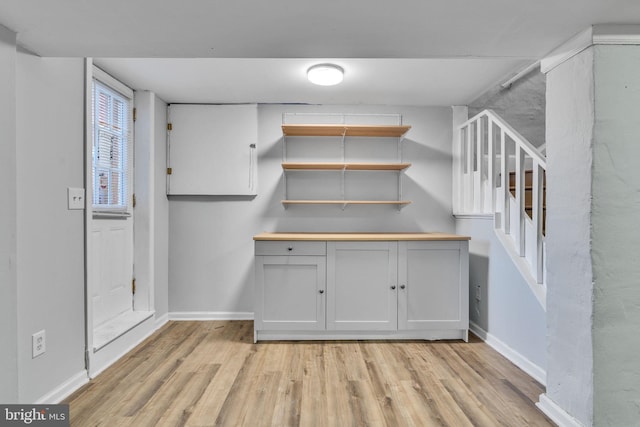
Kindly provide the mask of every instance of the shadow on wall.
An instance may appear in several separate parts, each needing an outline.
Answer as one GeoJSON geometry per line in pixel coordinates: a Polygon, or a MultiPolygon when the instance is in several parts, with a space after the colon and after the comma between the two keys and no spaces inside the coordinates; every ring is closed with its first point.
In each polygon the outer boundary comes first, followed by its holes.
{"type": "Polygon", "coordinates": [[[429,163],[434,162],[446,162],[447,167],[451,167],[452,155],[451,151],[444,151],[408,138],[403,139],[404,146],[403,151],[405,159],[407,158],[414,159],[428,159],[429,163]]]}
{"type": "Polygon", "coordinates": [[[275,141],[267,143],[262,142],[258,148],[258,157],[259,161],[266,159],[275,159],[282,160],[283,156],[283,150],[282,146],[284,139],[282,136],[275,141]],[[265,147],[269,147],[266,150],[265,147]]]}
{"type": "Polygon", "coordinates": [[[469,274],[470,278],[469,285],[469,300],[470,320],[484,330],[489,331],[488,324],[488,292],[489,270],[489,257],[482,255],[471,253],[469,255],[469,274]]]}
{"type": "Polygon", "coordinates": [[[486,109],[490,109],[494,111],[535,146],[539,146],[545,142],[546,86],[546,75],[536,68],[506,88],[499,86],[490,89],[468,105],[469,118],[486,109]]]}

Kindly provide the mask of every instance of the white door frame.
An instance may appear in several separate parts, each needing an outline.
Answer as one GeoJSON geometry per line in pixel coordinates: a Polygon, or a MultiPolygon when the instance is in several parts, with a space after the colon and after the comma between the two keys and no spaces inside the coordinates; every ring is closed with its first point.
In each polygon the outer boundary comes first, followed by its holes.
{"type": "MultiPolygon", "coordinates": [[[[85,321],[86,351],[85,355],[86,367],[89,377],[93,378],[131,349],[154,330],[153,307],[153,287],[148,284],[141,287],[137,286],[135,298],[136,309],[144,310],[146,317],[112,342],[98,350],[94,350],[93,325],[94,312],[92,304],[92,280],[96,263],[89,254],[93,246],[92,232],[94,225],[94,214],[92,204],[93,199],[92,156],[93,135],[92,122],[92,85],[94,76],[96,72],[92,58],[87,58],[85,64],[85,187],[86,191],[85,200],[85,321]],[[144,296],[137,290],[143,290],[144,296]]],[[[130,91],[133,104],[133,91],[114,79],[117,90],[130,91]]],[[[130,184],[135,189],[135,168],[129,176],[130,184]]],[[[134,250],[134,265],[136,264],[141,250],[134,250]]],[[[103,77],[104,72],[96,71],[103,77]]],[[[134,240],[136,233],[134,227],[134,240]]],[[[109,81],[110,86],[114,81],[109,81]]],[[[129,220],[134,220],[135,216],[129,220]]],[[[147,248],[147,252],[151,249],[147,248]]]]}

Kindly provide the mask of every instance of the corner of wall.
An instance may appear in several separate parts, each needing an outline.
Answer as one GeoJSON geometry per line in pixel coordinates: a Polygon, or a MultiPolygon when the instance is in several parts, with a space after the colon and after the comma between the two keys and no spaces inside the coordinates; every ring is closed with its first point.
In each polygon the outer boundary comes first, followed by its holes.
{"type": "Polygon", "coordinates": [[[0,334],[3,342],[0,348],[0,402],[7,403],[18,402],[18,353],[17,330],[17,239],[16,235],[17,219],[16,130],[16,34],[8,29],[0,25],[0,93],[0,174],[0,201],[0,272],[0,334]]]}
{"type": "Polygon", "coordinates": [[[541,394],[539,397],[539,402],[535,405],[555,423],[560,427],[586,427],[576,419],[570,415],[545,394],[541,394]]]}
{"type": "MultiPolygon", "coordinates": [[[[593,375],[594,371],[592,330],[593,326],[593,268],[591,254],[592,151],[594,135],[594,101],[593,48],[578,50],[547,73],[547,203],[548,208],[546,248],[547,286],[547,329],[548,385],[546,395],[554,402],[581,422],[589,424],[593,414],[593,375]]],[[[590,29],[579,36],[584,38],[592,33],[590,29]]],[[[572,39],[567,50],[576,42],[572,39]]]]}

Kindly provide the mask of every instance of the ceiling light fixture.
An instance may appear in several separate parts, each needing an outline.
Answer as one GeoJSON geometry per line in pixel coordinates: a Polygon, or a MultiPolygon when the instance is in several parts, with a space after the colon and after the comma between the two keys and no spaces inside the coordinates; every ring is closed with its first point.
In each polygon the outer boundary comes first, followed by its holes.
{"type": "Polygon", "coordinates": [[[330,86],[341,83],[343,79],[344,71],[341,67],[333,64],[319,64],[311,67],[307,70],[307,77],[309,81],[317,85],[330,86]]]}

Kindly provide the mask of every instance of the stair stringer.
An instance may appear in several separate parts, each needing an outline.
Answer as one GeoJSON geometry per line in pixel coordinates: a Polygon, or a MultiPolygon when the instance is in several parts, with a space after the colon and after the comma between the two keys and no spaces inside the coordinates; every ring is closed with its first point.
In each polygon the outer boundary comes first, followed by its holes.
{"type": "MultiPolygon", "coordinates": [[[[531,266],[525,257],[519,256],[516,248],[514,239],[508,234],[507,234],[499,227],[494,227],[494,231],[498,239],[502,244],[511,259],[523,278],[524,278],[530,289],[544,310],[546,311],[546,288],[544,284],[537,283],[531,272],[531,266]]],[[[494,225],[499,219],[500,213],[495,213],[494,218],[494,225]]]]}

